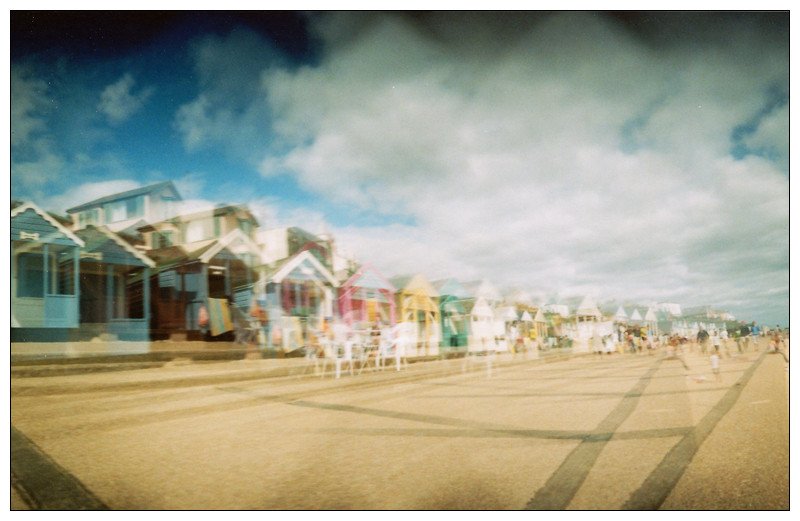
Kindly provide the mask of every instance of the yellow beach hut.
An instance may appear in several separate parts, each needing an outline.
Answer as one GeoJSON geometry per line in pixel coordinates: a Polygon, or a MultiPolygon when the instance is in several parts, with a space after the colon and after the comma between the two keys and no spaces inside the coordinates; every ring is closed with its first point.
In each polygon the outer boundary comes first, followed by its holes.
{"type": "Polygon", "coordinates": [[[397,289],[395,295],[398,314],[397,319],[398,323],[406,324],[407,329],[417,339],[406,352],[406,356],[439,356],[440,326],[440,313],[438,301],[438,293],[431,283],[421,274],[411,276],[398,276],[391,279],[389,283],[397,289]],[[408,325],[414,324],[413,331],[408,325]]]}

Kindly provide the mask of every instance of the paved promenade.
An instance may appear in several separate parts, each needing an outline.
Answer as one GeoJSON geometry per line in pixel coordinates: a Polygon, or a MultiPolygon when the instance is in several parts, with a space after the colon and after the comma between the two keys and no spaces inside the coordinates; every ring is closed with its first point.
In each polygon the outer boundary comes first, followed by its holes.
{"type": "Polygon", "coordinates": [[[721,362],[721,381],[716,382],[707,358],[696,353],[685,355],[688,371],[679,360],[643,355],[580,356],[554,361],[502,358],[489,367],[484,359],[421,362],[401,371],[366,368],[360,375],[320,376],[302,360],[247,360],[207,363],[176,361],[157,367],[64,376],[13,376],[11,380],[11,415],[12,509],[359,509],[668,510],[789,509],[788,365],[780,355],[749,352],[721,362]],[[275,371],[282,363],[295,368],[279,377],[275,371]]]}

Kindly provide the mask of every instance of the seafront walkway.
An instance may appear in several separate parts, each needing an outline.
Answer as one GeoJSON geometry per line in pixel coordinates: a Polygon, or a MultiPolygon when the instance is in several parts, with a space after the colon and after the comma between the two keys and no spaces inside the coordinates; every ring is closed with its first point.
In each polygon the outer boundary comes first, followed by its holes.
{"type": "Polygon", "coordinates": [[[707,357],[696,352],[685,354],[686,370],[679,361],[655,355],[594,355],[529,358],[500,355],[490,365],[485,357],[410,363],[404,370],[367,368],[359,374],[322,375],[305,359],[247,359],[208,362],[175,357],[157,366],[44,376],[43,372],[11,372],[11,509],[402,509],[611,509],[789,509],[788,365],[780,355],[752,351],[722,360],[720,382],[713,376],[707,357]]]}

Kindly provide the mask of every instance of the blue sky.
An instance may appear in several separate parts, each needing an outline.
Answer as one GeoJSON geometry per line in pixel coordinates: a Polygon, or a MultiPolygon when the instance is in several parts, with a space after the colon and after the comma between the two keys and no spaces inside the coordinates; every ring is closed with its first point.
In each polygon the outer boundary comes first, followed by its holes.
{"type": "Polygon", "coordinates": [[[340,245],[388,275],[420,271],[431,280],[451,276],[467,281],[485,277],[498,286],[520,286],[533,295],[592,296],[598,301],[675,302],[688,306],[708,304],[747,320],[787,324],[789,299],[789,53],[788,14],[623,13],[239,13],[14,13],[11,17],[10,195],[58,212],[95,197],[170,179],[191,204],[248,203],[266,227],[288,225],[333,232],[340,245]]]}

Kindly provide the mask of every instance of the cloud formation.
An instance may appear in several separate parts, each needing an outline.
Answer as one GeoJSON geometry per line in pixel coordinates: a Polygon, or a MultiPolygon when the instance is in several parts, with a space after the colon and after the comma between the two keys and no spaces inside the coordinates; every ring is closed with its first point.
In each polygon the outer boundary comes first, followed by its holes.
{"type": "Polygon", "coordinates": [[[101,100],[97,107],[99,111],[106,115],[106,116],[111,123],[117,124],[125,121],[142,108],[143,104],[153,95],[154,88],[145,88],[134,94],[133,89],[135,85],[135,81],[133,77],[130,73],[126,73],[116,82],[106,87],[101,94],[101,100]]]}
{"type": "MultiPolygon", "coordinates": [[[[332,202],[370,213],[404,216],[411,224],[340,228],[334,232],[360,256],[390,274],[419,270],[431,277],[488,278],[500,285],[521,285],[533,293],[592,294],[598,299],[673,300],[686,304],[736,305],[741,311],[786,304],[774,295],[788,296],[788,103],[787,48],[735,19],[737,39],[729,39],[724,24],[705,32],[704,40],[676,39],[664,29],[647,40],[609,16],[575,12],[528,16],[435,13],[423,18],[379,13],[337,13],[311,18],[312,31],[323,49],[317,62],[289,68],[264,51],[258,95],[231,102],[221,96],[224,73],[203,76],[200,97],[183,108],[178,118],[188,147],[260,128],[248,114],[270,114],[270,142],[262,139],[257,163],[265,179],[292,175],[302,188],[332,202]],[[770,300],[758,299],[769,290],[770,300]]],[[[211,71],[240,59],[251,34],[240,33],[225,39],[205,39],[195,60],[200,70],[211,71]]],[[[253,76],[239,77],[240,85],[252,90],[253,76]]]]}
{"type": "MultiPolygon", "coordinates": [[[[430,13],[337,13],[308,15],[307,35],[294,35],[309,54],[283,54],[258,25],[184,33],[158,52],[121,56],[114,64],[60,60],[30,69],[17,63],[12,69],[12,186],[35,198],[66,186],[117,178],[142,185],[195,171],[175,181],[190,204],[248,202],[265,227],[291,225],[332,232],[338,242],[389,276],[419,270],[429,278],[488,279],[498,286],[519,286],[534,295],[594,296],[597,301],[675,301],[687,306],[709,304],[743,316],[788,316],[789,202],[789,33],[759,13],[430,13]],[[175,68],[155,76],[151,60],[174,64],[175,68]]],[[[52,198],[61,207],[75,193],[70,191],[52,198]]]]}

